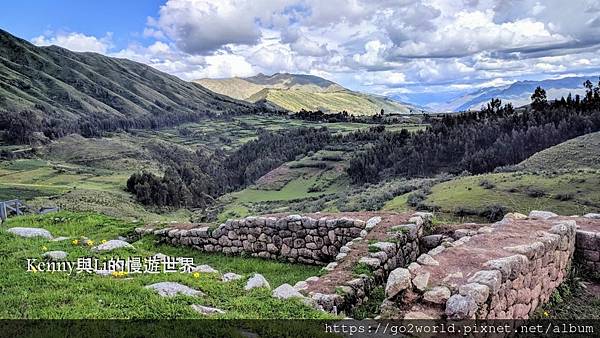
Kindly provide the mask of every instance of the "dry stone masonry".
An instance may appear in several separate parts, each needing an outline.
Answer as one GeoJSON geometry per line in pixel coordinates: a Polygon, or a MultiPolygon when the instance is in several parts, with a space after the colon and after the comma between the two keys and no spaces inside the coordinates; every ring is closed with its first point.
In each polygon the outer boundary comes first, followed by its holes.
{"type": "Polygon", "coordinates": [[[190,246],[198,250],[209,252],[222,252],[226,254],[239,254],[244,253],[263,258],[278,259],[284,258],[291,262],[297,262],[309,264],[325,265],[333,260],[340,252],[340,248],[350,241],[359,236],[366,226],[366,221],[344,217],[340,218],[315,218],[297,215],[290,215],[283,217],[248,217],[237,220],[229,220],[215,229],[206,226],[186,229],[173,229],[169,228],[154,231],[147,229],[139,232],[151,232],[162,237],[164,241],[178,245],[190,246]]]}
{"type": "MultiPolygon", "coordinates": [[[[324,273],[321,277],[312,276],[293,285],[284,284],[273,290],[273,298],[303,298],[306,303],[324,311],[346,315],[355,307],[366,301],[375,287],[384,286],[386,299],[381,305],[381,318],[404,319],[476,319],[529,318],[539,305],[547,301],[556,288],[566,277],[573,262],[584,265],[593,271],[600,270],[600,214],[588,214],[581,217],[563,217],[547,211],[533,211],[528,215],[513,213],[506,215],[502,221],[489,225],[465,224],[466,228],[440,234],[424,235],[423,230],[432,220],[433,215],[429,213],[402,214],[384,213],[306,216],[294,215],[274,217],[248,217],[237,220],[229,220],[215,229],[205,226],[174,227],[157,230],[146,228],[136,229],[139,234],[153,233],[165,242],[193,247],[198,250],[231,254],[244,253],[259,257],[311,264],[324,265],[324,273]]],[[[259,275],[254,275],[248,282],[246,288],[271,286],[259,275]]],[[[223,280],[238,279],[239,275],[224,276],[223,280]]]]}
{"type": "Polygon", "coordinates": [[[600,231],[600,222],[578,217],[561,217],[549,212],[535,211],[528,216],[517,214],[508,214],[502,221],[475,229],[458,229],[450,236],[428,236],[421,240],[421,249],[430,249],[407,268],[398,268],[391,273],[386,286],[387,299],[381,306],[382,318],[429,319],[526,319],[534,313],[539,305],[547,302],[554,290],[567,276],[577,247],[584,262],[597,268],[596,258],[591,252],[600,250],[597,234],[590,231],[578,230],[578,224],[585,224],[587,230],[595,228],[600,231]]]}

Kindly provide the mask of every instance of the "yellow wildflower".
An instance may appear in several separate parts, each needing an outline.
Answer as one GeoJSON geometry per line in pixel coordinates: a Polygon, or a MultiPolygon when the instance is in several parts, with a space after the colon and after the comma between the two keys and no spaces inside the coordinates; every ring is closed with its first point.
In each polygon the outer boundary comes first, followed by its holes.
{"type": "Polygon", "coordinates": [[[545,317],[549,317],[549,313],[546,311],[544,311],[543,314],[545,317]]]}
{"type": "Polygon", "coordinates": [[[195,278],[199,278],[200,277],[200,273],[199,272],[195,272],[194,274],[193,272],[193,277],[195,278]]]}
{"type": "Polygon", "coordinates": [[[104,239],[100,241],[102,242],[101,243],[103,244],[107,242],[108,241],[104,239]]]}
{"type": "Polygon", "coordinates": [[[47,250],[49,249],[45,246],[42,246],[42,250],[46,251],[47,250]]]}
{"type": "Polygon", "coordinates": [[[74,245],[78,245],[79,244],[79,240],[76,239],[72,241],[73,246],[74,245]]]}
{"type": "Polygon", "coordinates": [[[92,246],[94,243],[94,241],[92,240],[88,240],[87,243],[88,246],[92,246]]]}

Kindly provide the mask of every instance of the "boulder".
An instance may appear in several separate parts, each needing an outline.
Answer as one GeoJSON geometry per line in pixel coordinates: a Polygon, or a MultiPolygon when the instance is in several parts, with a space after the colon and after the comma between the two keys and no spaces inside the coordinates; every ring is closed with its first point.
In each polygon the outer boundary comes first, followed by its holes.
{"type": "Polygon", "coordinates": [[[49,231],[45,229],[39,228],[16,227],[12,227],[14,228],[9,228],[7,231],[18,236],[23,237],[29,238],[34,237],[42,237],[48,239],[52,239],[53,237],[49,231]]]}
{"type": "Polygon", "coordinates": [[[266,279],[260,274],[256,273],[250,278],[249,278],[244,288],[246,290],[250,290],[256,288],[264,288],[271,289],[270,285],[266,279]]]}
{"type": "Polygon", "coordinates": [[[395,297],[402,291],[411,287],[411,278],[409,270],[404,268],[396,268],[390,273],[386,284],[385,291],[387,298],[391,299],[395,297]]]}
{"type": "Polygon", "coordinates": [[[423,294],[423,299],[428,302],[438,304],[443,304],[449,299],[451,295],[451,291],[446,287],[442,286],[437,286],[423,294]]]}
{"type": "Polygon", "coordinates": [[[219,273],[219,271],[215,269],[208,265],[205,264],[194,267],[191,271],[193,272],[206,273],[219,273]]]}
{"type": "Polygon", "coordinates": [[[478,307],[475,301],[469,296],[457,295],[453,295],[447,300],[445,312],[448,318],[454,320],[459,320],[471,318],[475,313],[478,307]]]}
{"type": "Polygon", "coordinates": [[[417,274],[417,276],[412,279],[412,283],[415,287],[416,288],[422,292],[426,290],[429,280],[430,276],[430,272],[425,272],[417,274]]]}
{"type": "Polygon", "coordinates": [[[477,283],[485,285],[489,287],[491,293],[495,293],[499,289],[501,285],[502,277],[501,272],[496,270],[483,270],[475,273],[468,281],[470,283],[477,283]]]}
{"type": "Polygon", "coordinates": [[[304,296],[298,292],[298,290],[288,284],[283,284],[273,290],[272,295],[274,297],[280,299],[299,298],[303,298],[304,296]]]}
{"type": "Polygon", "coordinates": [[[105,251],[110,251],[123,248],[131,249],[135,248],[129,243],[121,240],[110,240],[108,241],[93,248],[92,247],[92,251],[96,252],[105,251]]]}
{"type": "Polygon", "coordinates": [[[68,253],[63,251],[48,251],[42,255],[43,257],[48,259],[52,261],[60,261],[65,260],[68,255],[68,253]]]}
{"type": "Polygon", "coordinates": [[[190,296],[201,296],[205,295],[201,291],[193,289],[185,285],[179,283],[173,282],[161,282],[152,284],[145,287],[145,288],[154,290],[161,296],[166,297],[170,297],[175,296],[179,294],[190,296]]]}
{"type": "Polygon", "coordinates": [[[194,310],[199,313],[204,315],[219,314],[224,314],[225,312],[226,311],[217,308],[200,305],[196,304],[192,304],[191,306],[193,310],[194,310]]]}
{"type": "Polygon", "coordinates": [[[557,217],[558,215],[554,213],[546,211],[542,211],[534,210],[529,213],[529,218],[534,219],[541,219],[545,220],[550,218],[557,217]]]}
{"type": "Polygon", "coordinates": [[[477,304],[482,304],[486,302],[489,295],[489,287],[485,285],[477,283],[468,283],[470,284],[461,285],[459,288],[459,294],[463,296],[468,296],[472,298],[477,304]]]}
{"type": "Polygon", "coordinates": [[[439,264],[439,262],[432,258],[430,255],[426,254],[422,254],[417,258],[417,262],[422,265],[438,266],[439,264]]]}
{"type": "Polygon", "coordinates": [[[240,279],[244,277],[243,276],[232,272],[227,272],[229,273],[225,273],[222,277],[222,281],[224,282],[227,282],[240,279]]]}
{"type": "Polygon", "coordinates": [[[585,218],[596,219],[600,219],[600,213],[588,213],[582,216],[585,218]]]}

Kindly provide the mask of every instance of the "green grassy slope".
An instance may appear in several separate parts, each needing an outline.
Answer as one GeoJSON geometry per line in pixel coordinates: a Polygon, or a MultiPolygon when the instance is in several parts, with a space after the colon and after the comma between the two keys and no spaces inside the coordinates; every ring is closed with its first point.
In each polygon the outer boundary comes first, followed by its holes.
{"type": "Polygon", "coordinates": [[[58,122],[89,122],[92,117],[98,120],[117,119],[131,119],[144,126],[144,118],[161,118],[172,122],[188,120],[205,115],[209,112],[241,111],[252,108],[251,104],[235,100],[212,92],[197,84],[187,82],[142,64],[128,60],[108,57],[94,53],[79,53],[55,46],[45,47],[37,47],[0,29],[0,113],[5,114],[14,114],[27,110],[35,113],[43,120],[54,119],[58,122]]]}
{"type": "Polygon", "coordinates": [[[73,244],[71,240],[56,242],[38,238],[21,238],[6,232],[6,227],[41,227],[47,229],[55,236],[66,236],[72,239],[84,236],[94,241],[93,245],[130,233],[138,224],[125,222],[97,214],[61,212],[47,215],[10,218],[0,231],[0,268],[3,272],[0,276],[0,318],[89,319],[149,318],[162,319],[187,318],[204,318],[190,308],[189,304],[199,304],[221,308],[228,313],[214,316],[218,318],[323,318],[329,316],[295,300],[286,301],[273,298],[269,290],[253,290],[249,292],[243,289],[247,277],[254,273],[262,273],[274,288],[286,282],[291,284],[319,273],[320,267],[285,263],[254,258],[225,256],[220,254],[208,254],[187,248],[155,244],[151,235],[132,243],[136,250],[119,250],[105,254],[93,253],[90,246],[73,244]],[[114,256],[123,259],[130,257],[148,257],[159,252],[174,257],[192,257],[196,265],[207,264],[222,272],[233,272],[246,276],[242,280],[224,283],[215,274],[201,274],[197,276],[187,273],[129,274],[125,277],[103,276],[85,273],[70,273],[28,272],[26,260],[30,258],[41,260],[41,255],[48,250],[60,250],[68,252],[68,261],[75,261],[80,257],[93,257],[106,261],[114,256]],[[205,293],[202,297],[179,296],[171,298],[163,298],[143,286],[162,281],[170,281],[182,283],[205,293]]]}
{"type": "Polygon", "coordinates": [[[579,168],[583,168],[600,169],[600,132],[587,134],[562,143],[537,153],[526,160],[518,165],[527,170],[565,170],[579,168]]]}
{"type": "Polygon", "coordinates": [[[251,102],[261,102],[265,101],[278,107],[292,111],[309,110],[318,110],[336,112],[346,111],[355,115],[372,115],[377,114],[383,109],[389,113],[403,113],[418,112],[419,110],[409,105],[391,100],[380,96],[365,94],[348,90],[335,83],[316,76],[296,74],[277,73],[270,76],[262,75],[246,78],[212,79],[201,79],[195,81],[211,90],[234,98],[251,102]]]}

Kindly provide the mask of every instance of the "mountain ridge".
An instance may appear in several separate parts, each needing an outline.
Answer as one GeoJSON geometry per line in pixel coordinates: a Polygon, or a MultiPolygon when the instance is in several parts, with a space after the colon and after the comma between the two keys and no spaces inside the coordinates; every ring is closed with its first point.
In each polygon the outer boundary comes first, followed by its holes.
{"type": "Polygon", "coordinates": [[[419,112],[421,108],[406,103],[393,100],[387,97],[353,91],[329,80],[314,75],[306,74],[275,73],[271,75],[260,74],[245,78],[239,77],[216,79],[199,79],[194,81],[218,93],[249,102],[266,102],[276,107],[291,111],[308,110],[318,110],[336,112],[346,111],[352,114],[363,115],[371,115],[378,114],[381,109],[389,113],[412,113],[419,112]]]}
{"type": "Polygon", "coordinates": [[[215,93],[199,85],[159,71],[147,65],[126,59],[114,58],[91,52],[74,52],[58,46],[39,47],[0,29],[0,118],[0,129],[11,133],[9,141],[23,142],[35,132],[42,132],[47,137],[59,137],[72,132],[92,136],[104,131],[133,128],[152,128],[192,121],[208,115],[232,114],[259,109],[256,105],[215,93]]]}

